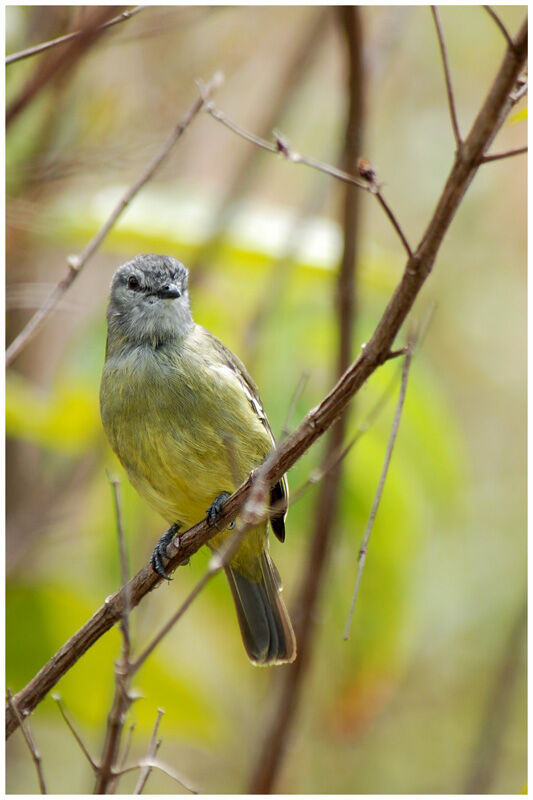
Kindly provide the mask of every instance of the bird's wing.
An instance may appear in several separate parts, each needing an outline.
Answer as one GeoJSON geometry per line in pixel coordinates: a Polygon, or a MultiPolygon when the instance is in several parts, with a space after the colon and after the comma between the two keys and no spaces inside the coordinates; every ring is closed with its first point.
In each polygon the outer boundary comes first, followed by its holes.
{"type": "MultiPolygon", "coordinates": [[[[235,373],[254,412],[269,434],[275,447],[276,442],[262,403],[257,386],[248,372],[241,360],[214,335],[206,329],[202,329],[221,358],[221,362],[235,373]]],[[[288,484],[285,474],[271,489],[270,504],[276,509],[270,520],[273,532],[282,543],[285,538],[285,527],[284,522],[288,505],[288,484]]]]}

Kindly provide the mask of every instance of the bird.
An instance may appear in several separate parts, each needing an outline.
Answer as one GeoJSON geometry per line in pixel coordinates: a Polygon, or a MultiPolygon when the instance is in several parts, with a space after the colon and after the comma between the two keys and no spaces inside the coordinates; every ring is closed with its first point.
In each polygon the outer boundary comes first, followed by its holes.
{"type": "MultiPolygon", "coordinates": [[[[187,267],[170,255],[141,254],[116,269],[112,278],[107,315],[107,343],[100,390],[100,407],[103,426],[110,444],[138,493],[163,517],[169,527],[157,543],[151,558],[152,569],[166,579],[164,564],[168,542],[204,518],[218,529],[218,518],[225,500],[274,449],[275,441],[257,387],[240,359],[213,334],[194,322],[189,301],[187,267]]],[[[288,487],[285,475],[270,490],[271,517],[247,531],[225,570],[233,598],[244,645],[251,663],[259,666],[289,663],[297,657],[294,630],[281,595],[281,580],[269,552],[267,523],[281,543],[285,538],[285,519],[288,506],[288,487]]],[[[217,552],[232,534],[227,528],[217,531],[207,545],[217,552]]]]}

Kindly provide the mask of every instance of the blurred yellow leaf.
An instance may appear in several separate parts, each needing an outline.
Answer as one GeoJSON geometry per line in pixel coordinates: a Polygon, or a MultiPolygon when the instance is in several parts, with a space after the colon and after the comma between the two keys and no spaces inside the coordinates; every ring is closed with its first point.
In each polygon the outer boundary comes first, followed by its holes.
{"type": "Polygon", "coordinates": [[[11,373],[6,377],[6,432],[8,436],[24,439],[51,450],[66,453],[76,453],[83,449],[92,440],[100,425],[97,406],[92,395],[83,384],[74,384],[70,381],[63,381],[57,384],[52,394],[47,394],[19,374],[11,373]]]}
{"type": "Polygon", "coordinates": [[[527,106],[513,114],[509,119],[509,123],[511,124],[526,120],[527,120],[528,116],[528,108],[527,106]]]}

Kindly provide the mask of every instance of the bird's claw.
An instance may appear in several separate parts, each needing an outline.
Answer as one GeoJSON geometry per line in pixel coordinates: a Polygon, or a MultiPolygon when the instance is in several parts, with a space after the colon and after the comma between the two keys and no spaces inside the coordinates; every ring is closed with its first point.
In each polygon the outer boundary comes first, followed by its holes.
{"type": "Polygon", "coordinates": [[[172,580],[167,574],[164,567],[164,561],[168,559],[167,552],[167,547],[179,531],[179,525],[173,524],[161,537],[154,549],[150,561],[152,568],[158,575],[168,581],[172,580]]]}
{"type": "Polygon", "coordinates": [[[218,519],[224,504],[231,494],[227,492],[221,492],[216,498],[206,511],[206,517],[209,524],[219,530],[218,519]]]}

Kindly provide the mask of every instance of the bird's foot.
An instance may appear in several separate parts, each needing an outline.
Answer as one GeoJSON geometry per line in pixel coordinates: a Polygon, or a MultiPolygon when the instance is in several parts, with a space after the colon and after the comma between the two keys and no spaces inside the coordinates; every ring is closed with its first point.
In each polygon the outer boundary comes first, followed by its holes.
{"type": "Polygon", "coordinates": [[[153,551],[150,561],[152,567],[155,572],[163,578],[170,581],[171,579],[165,571],[164,564],[164,560],[168,559],[167,552],[167,547],[177,534],[179,530],[179,526],[175,522],[161,537],[153,551]]]}
{"type": "Polygon", "coordinates": [[[220,531],[218,523],[218,519],[224,504],[231,494],[227,492],[223,492],[216,497],[216,498],[206,511],[206,517],[209,524],[215,527],[220,531]]]}

